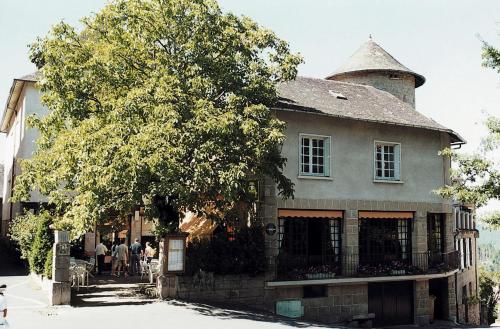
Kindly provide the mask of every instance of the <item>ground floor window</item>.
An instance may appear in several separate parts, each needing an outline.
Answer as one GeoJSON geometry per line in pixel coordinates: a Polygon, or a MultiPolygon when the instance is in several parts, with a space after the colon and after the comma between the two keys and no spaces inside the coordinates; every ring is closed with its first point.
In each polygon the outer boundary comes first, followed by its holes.
{"type": "Polygon", "coordinates": [[[316,274],[321,274],[337,272],[340,270],[341,262],[341,218],[321,218],[299,217],[284,217],[279,219],[279,232],[278,241],[280,250],[278,260],[281,272],[294,272],[298,275],[309,276],[316,274]]]}
{"type": "Polygon", "coordinates": [[[383,261],[408,260],[411,258],[411,223],[410,219],[379,219],[369,218],[369,219],[359,219],[359,260],[361,264],[368,264],[374,261],[378,262],[383,261]]]}
{"type": "Polygon", "coordinates": [[[298,256],[307,256],[312,259],[317,259],[321,260],[323,256],[333,256],[336,260],[340,260],[341,242],[341,223],[340,219],[317,218],[302,218],[280,218],[280,231],[281,231],[279,244],[281,253],[298,256]]]}
{"type": "Polygon", "coordinates": [[[444,243],[444,214],[436,214],[432,213],[427,215],[427,240],[429,255],[429,259],[431,264],[436,263],[440,263],[443,261],[444,243]]]}

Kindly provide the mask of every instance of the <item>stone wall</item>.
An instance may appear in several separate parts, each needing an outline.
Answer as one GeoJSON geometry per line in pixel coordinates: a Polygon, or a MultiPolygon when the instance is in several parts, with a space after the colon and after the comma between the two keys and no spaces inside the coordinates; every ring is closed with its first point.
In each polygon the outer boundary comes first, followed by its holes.
{"type": "Polygon", "coordinates": [[[252,308],[269,310],[270,304],[265,302],[264,276],[251,277],[247,275],[215,275],[207,273],[203,275],[185,276],[170,276],[161,281],[164,286],[163,289],[168,292],[168,296],[172,298],[178,298],[184,300],[205,302],[228,303],[232,305],[243,305],[252,308]]]}
{"type": "Polygon", "coordinates": [[[348,322],[353,315],[368,314],[368,284],[364,283],[349,285],[331,285],[327,286],[326,296],[315,298],[303,298],[303,286],[291,287],[265,287],[264,276],[251,277],[247,275],[214,275],[208,274],[189,276],[167,276],[160,280],[165,297],[176,298],[188,301],[218,303],[243,306],[275,313],[276,301],[294,299],[301,300],[304,307],[304,319],[328,323],[348,322]]]}
{"type": "Polygon", "coordinates": [[[415,303],[415,308],[414,306],[415,314],[415,318],[416,324],[421,325],[428,325],[430,321],[430,315],[431,309],[430,311],[429,294],[429,280],[423,280],[421,281],[415,281],[415,297],[414,295],[415,303]]]}
{"type": "Polygon", "coordinates": [[[266,294],[269,299],[273,301],[292,299],[297,299],[301,300],[304,307],[304,318],[308,320],[317,321],[325,323],[333,323],[346,322],[350,321],[353,315],[368,314],[368,287],[367,283],[361,283],[350,285],[331,285],[327,286],[327,292],[325,297],[307,298],[303,298],[303,287],[280,287],[273,289],[268,289],[266,294]]]}
{"type": "Polygon", "coordinates": [[[415,78],[409,74],[396,74],[397,78],[390,78],[391,73],[379,72],[369,72],[351,73],[341,76],[337,76],[335,80],[359,84],[372,86],[378,89],[386,91],[392,94],[401,100],[415,107],[415,78]]]}

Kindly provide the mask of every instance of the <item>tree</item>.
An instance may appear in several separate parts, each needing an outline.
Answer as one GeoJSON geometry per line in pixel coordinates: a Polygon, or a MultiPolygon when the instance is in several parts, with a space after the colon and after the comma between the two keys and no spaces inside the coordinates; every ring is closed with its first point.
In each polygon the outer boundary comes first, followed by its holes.
{"type": "Polygon", "coordinates": [[[495,320],[497,317],[497,305],[500,298],[500,294],[498,288],[500,282],[498,277],[498,273],[492,272],[487,271],[480,267],[479,284],[479,298],[482,304],[486,307],[487,311],[487,316],[486,320],[488,325],[495,322],[495,320]]]}
{"type": "Polygon", "coordinates": [[[50,110],[44,118],[31,118],[30,123],[39,130],[38,149],[32,159],[22,161],[22,173],[16,182],[15,199],[20,200],[27,197],[30,190],[37,189],[48,197],[56,212],[55,226],[72,230],[75,236],[85,231],[97,221],[109,220],[109,214],[123,216],[139,205],[143,205],[149,218],[158,218],[163,225],[175,230],[177,209],[202,210],[214,207],[222,212],[250,198],[245,192],[248,176],[268,177],[274,180],[282,197],[293,196],[293,184],[282,173],[286,160],[279,154],[284,138],[284,123],[275,117],[272,109],[277,100],[276,84],[295,78],[301,57],[290,52],[288,44],[248,18],[222,12],[214,0],[114,0],[98,13],[82,20],[84,28],[80,31],[63,22],[55,25],[49,34],[31,45],[31,59],[40,68],[42,101],[50,110]]]}
{"type": "MultiPolygon", "coordinates": [[[[500,118],[491,116],[485,121],[489,132],[487,137],[483,139],[482,146],[477,154],[460,154],[450,149],[446,149],[441,153],[445,156],[450,156],[457,165],[451,172],[451,185],[445,186],[437,191],[443,197],[456,199],[463,202],[475,204],[477,206],[482,206],[492,199],[500,200],[500,168],[498,162],[498,150],[500,146],[500,118]]],[[[500,52],[484,41],[483,46],[483,66],[489,67],[495,69],[500,73],[500,52]]],[[[500,227],[500,211],[496,211],[481,218],[482,221],[494,227],[500,227]]]]}

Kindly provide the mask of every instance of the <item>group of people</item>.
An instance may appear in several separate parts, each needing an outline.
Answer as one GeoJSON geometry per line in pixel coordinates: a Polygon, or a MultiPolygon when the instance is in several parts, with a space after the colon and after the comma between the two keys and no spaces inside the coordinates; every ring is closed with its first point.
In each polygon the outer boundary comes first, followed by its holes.
{"type": "MultiPolygon", "coordinates": [[[[143,260],[149,264],[155,255],[156,251],[151,245],[150,242],[146,242],[146,246],[143,250],[143,248],[137,237],[132,244],[128,247],[124,239],[119,240],[115,240],[110,250],[112,258],[111,265],[111,275],[119,277],[122,272],[124,276],[140,274],[141,270],[140,260],[143,260]]],[[[101,274],[104,267],[105,256],[109,250],[103,243],[99,243],[96,247],[97,267],[97,274],[101,274]]]]}

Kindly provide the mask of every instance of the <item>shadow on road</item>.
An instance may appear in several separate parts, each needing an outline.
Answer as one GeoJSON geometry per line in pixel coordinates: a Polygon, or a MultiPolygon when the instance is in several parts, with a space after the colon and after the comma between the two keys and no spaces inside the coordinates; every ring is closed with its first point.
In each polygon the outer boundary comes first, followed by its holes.
{"type": "Polygon", "coordinates": [[[328,328],[339,328],[339,325],[331,326],[323,324],[299,321],[282,317],[269,313],[258,311],[250,311],[236,308],[233,306],[225,304],[211,304],[211,305],[200,303],[193,303],[176,300],[170,300],[168,303],[172,305],[181,307],[193,310],[205,316],[217,317],[225,319],[241,319],[259,322],[278,323],[289,326],[299,328],[319,327],[328,328]]]}

